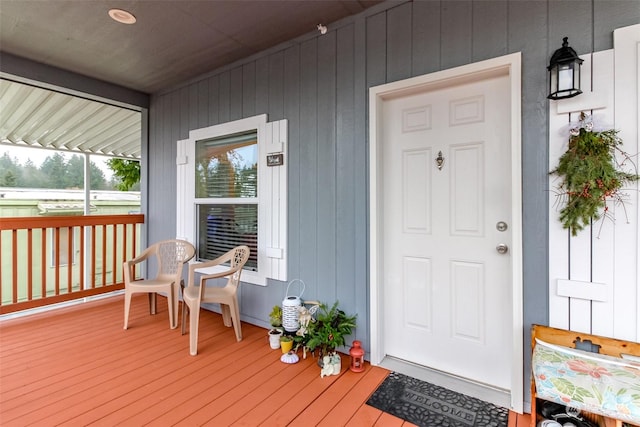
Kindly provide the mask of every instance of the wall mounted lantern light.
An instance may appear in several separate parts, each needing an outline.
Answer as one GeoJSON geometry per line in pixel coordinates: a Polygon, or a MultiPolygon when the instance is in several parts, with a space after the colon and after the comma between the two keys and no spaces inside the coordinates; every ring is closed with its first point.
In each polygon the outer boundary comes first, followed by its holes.
{"type": "Polygon", "coordinates": [[[550,60],[549,66],[547,68],[549,72],[549,94],[547,98],[554,100],[573,97],[582,93],[580,86],[580,80],[581,64],[584,62],[568,44],[568,37],[564,37],[562,47],[554,52],[550,60]]]}

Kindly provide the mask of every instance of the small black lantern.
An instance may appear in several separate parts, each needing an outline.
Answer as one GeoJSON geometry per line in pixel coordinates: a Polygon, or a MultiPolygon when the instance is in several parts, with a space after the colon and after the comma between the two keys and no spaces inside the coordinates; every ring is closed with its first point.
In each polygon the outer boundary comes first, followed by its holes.
{"type": "Polygon", "coordinates": [[[574,49],[568,46],[568,37],[564,37],[562,47],[554,52],[550,60],[550,64],[547,68],[549,71],[549,94],[547,98],[556,100],[573,97],[582,93],[580,89],[580,71],[583,60],[579,58],[574,49]]]}

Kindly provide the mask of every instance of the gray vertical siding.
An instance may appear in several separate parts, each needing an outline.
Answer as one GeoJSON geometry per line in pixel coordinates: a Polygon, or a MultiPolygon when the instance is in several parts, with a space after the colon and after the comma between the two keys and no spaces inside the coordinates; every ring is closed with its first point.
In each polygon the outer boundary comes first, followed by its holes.
{"type": "Polygon", "coordinates": [[[548,113],[546,65],[549,59],[547,43],[547,3],[534,2],[509,2],[508,42],[510,52],[522,51],[522,121],[523,227],[523,266],[524,286],[523,293],[524,341],[526,349],[524,353],[525,393],[529,395],[527,376],[530,371],[529,345],[530,341],[529,324],[548,324],[548,230],[547,205],[548,201],[546,183],[548,179],[548,113]]]}
{"type": "MultiPolygon", "coordinates": [[[[300,200],[301,194],[300,178],[301,174],[300,159],[301,154],[300,141],[301,114],[300,67],[300,46],[295,45],[285,51],[284,64],[284,116],[288,121],[289,143],[287,149],[287,156],[286,160],[288,167],[288,196],[290,200],[300,200]]],[[[299,248],[301,236],[302,236],[300,224],[300,203],[289,205],[288,226],[288,242],[295,242],[294,247],[299,248]]],[[[289,250],[287,254],[288,277],[300,277],[300,265],[301,253],[289,250]]],[[[289,243],[290,249],[293,244],[289,243]]]]}
{"type": "Polygon", "coordinates": [[[473,2],[472,19],[472,61],[474,62],[504,55],[508,53],[507,23],[508,3],[503,1],[486,1],[481,3],[473,2]]]}
{"type": "Polygon", "coordinates": [[[436,71],[441,69],[440,64],[441,47],[440,40],[440,1],[426,1],[422,2],[412,3],[412,75],[421,75],[436,71]]]}
{"type": "Polygon", "coordinates": [[[406,3],[386,11],[386,34],[387,70],[386,74],[389,81],[395,81],[405,79],[412,76],[412,39],[411,35],[412,29],[411,23],[412,3],[406,3]]]}
{"type": "MultiPolygon", "coordinates": [[[[524,293],[525,343],[529,342],[530,323],[547,323],[548,219],[547,183],[548,163],[546,62],[566,35],[579,54],[612,48],[613,29],[640,22],[640,8],[635,0],[517,1],[441,1],[391,2],[330,26],[327,35],[312,34],[210,74],[180,87],[152,97],[150,112],[150,140],[147,160],[149,195],[148,225],[150,242],[173,236],[175,228],[175,166],[176,140],[186,138],[190,129],[266,113],[270,120],[287,119],[289,123],[288,165],[289,169],[288,277],[301,279],[308,285],[303,298],[331,302],[338,299],[345,311],[359,313],[357,336],[368,348],[368,198],[367,193],[368,87],[515,52],[522,51],[522,115],[524,254],[524,293]]],[[[265,326],[270,307],[283,299],[286,283],[272,282],[266,287],[242,286],[242,316],[246,320],[265,326]]],[[[525,372],[530,368],[527,356],[525,372]]]]}
{"type": "MultiPolygon", "coordinates": [[[[299,182],[300,190],[298,203],[289,196],[288,204],[290,208],[299,204],[299,240],[296,242],[288,241],[288,253],[298,252],[299,258],[299,268],[297,276],[287,276],[291,279],[299,278],[307,284],[305,299],[315,300],[319,298],[317,282],[318,271],[326,267],[318,263],[318,243],[319,235],[324,231],[333,233],[333,230],[318,230],[319,211],[317,173],[319,167],[326,167],[318,164],[317,158],[318,134],[318,109],[317,105],[318,89],[318,56],[317,39],[312,39],[301,44],[300,61],[300,139],[296,143],[289,138],[289,145],[299,144],[299,182]]],[[[293,214],[290,209],[288,213],[293,214]]]]}
{"type": "Polygon", "coordinates": [[[354,268],[356,251],[355,221],[356,217],[355,208],[355,192],[357,188],[355,180],[356,172],[353,161],[356,149],[355,138],[355,85],[354,76],[355,59],[354,26],[352,25],[337,30],[336,73],[336,157],[335,179],[336,191],[335,197],[337,201],[335,214],[336,226],[335,274],[337,287],[335,298],[344,306],[356,307],[355,291],[356,281],[354,268]]]}
{"type": "Polygon", "coordinates": [[[332,302],[336,300],[336,287],[342,283],[342,278],[338,278],[336,274],[336,261],[339,249],[336,243],[336,210],[337,206],[336,195],[336,45],[336,32],[333,31],[318,39],[318,61],[317,66],[318,72],[316,101],[317,105],[317,125],[316,168],[315,183],[317,187],[317,214],[316,225],[318,229],[316,252],[316,260],[318,267],[316,280],[310,282],[317,287],[318,298],[322,301],[332,302]]]}
{"type": "Polygon", "coordinates": [[[368,327],[370,316],[368,309],[368,244],[368,224],[366,220],[368,209],[367,181],[368,177],[368,151],[367,147],[368,105],[368,97],[361,95],[367,91],[366,74],[366,51],[361,48],[355,50],[355,46],[364,46],[366,39],[366,20],[360,19],[354,25],[354,116],[353,140],[354,144],[353,159],[353,200],[354,214],[353,221],[354,227],[352,244],[354,249],[352,270],[354,278],[353,289],[355,303],[351,308],[353,312],[358,313],[358,327],[355,332],[354,337],[368,342],[368,327]]]}

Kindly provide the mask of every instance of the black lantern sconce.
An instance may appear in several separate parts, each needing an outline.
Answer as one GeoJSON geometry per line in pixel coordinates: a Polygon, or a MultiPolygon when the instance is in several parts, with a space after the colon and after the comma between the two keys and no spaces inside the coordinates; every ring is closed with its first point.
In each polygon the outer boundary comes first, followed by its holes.
{"type": "Polygon", "coordinates": [[[582,93],[580,89],[580,79],[581,65],[584,61],[579,58],[574,49],[568,46],[568,37],[564,37],[562,47],[554,52],[550,60],[550,64],[547,68],[549,72],[549,94],[547,98],[555,100],[573,97],[582,93]]]}

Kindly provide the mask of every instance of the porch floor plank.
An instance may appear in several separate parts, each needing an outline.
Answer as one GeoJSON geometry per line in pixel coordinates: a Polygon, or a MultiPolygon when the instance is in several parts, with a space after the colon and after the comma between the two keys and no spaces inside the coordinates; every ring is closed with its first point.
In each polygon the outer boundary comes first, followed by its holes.
{"type": "Polygon", "coordinates": [[[393,415],[386,413],[382,412],[380,418],[376,421],[375,426],[384,427],[393,427],[397,426],[408,427],[414,426],[413,424],[405,421],[393,415]]]}
{"type": "MultiPolygon", "coordinates": [[[[189,336],[169,328],[166,299],[158,298],[158,315],[149,315],[147,296],[139,295],[133,297],[128,330],[123,330],[123,299],[121,295],[0,322],[0,426],[79,426],[149,425],[274,426],[398,426],[409,427],[413,425],[367,405],[366,401],[388,374],[387,370],[367,364],[364,373],[354,373],[348,370],[349,357],[343,354],[341,375],[322,378],[315,359],[310,356],[293,365],[280,362],[281,351],[269,348],[266,330],[243,322],[243,340],[237,343],[233,329],[224,326],[220,315],[206,311],[201,312],[198,353],[195,357],[189,356],[189,336]]],[[[509,427],[528,427],[529,417],[510,414],[509,427]]]]}
{"type": "Polygon", "coordinates": [[[345,425],[347,427],[366,427],[373,426],[380,417],[382,415],[382,411],[378,409],[368,405],[363,405],[358,408],[350,419],[345,425]]]}
{"type": "Polygon", "coordinates": [[[318,425],[321,426],[332,427],[336,425],[346,425],[362,405],[361,402],[368,400],[372,393],[384,380],[388,375],[387,371],[378,369],[374,369],[369,365],[367,365],[364,373],[355,373],[348,371],[344,374],[353,378],[355,381],[352,388],[348,389],[343,398],[336,403],[329,413],[318,425]]]}

